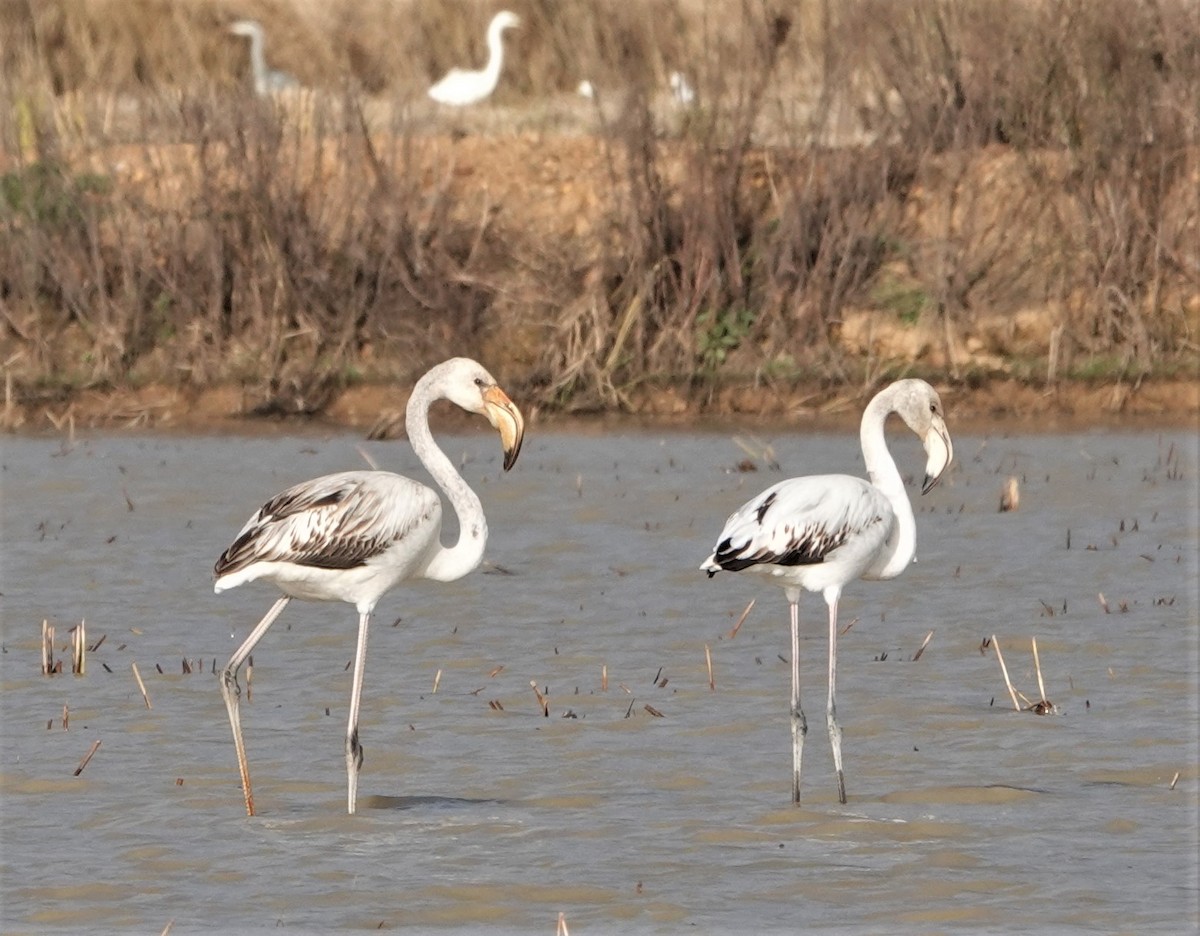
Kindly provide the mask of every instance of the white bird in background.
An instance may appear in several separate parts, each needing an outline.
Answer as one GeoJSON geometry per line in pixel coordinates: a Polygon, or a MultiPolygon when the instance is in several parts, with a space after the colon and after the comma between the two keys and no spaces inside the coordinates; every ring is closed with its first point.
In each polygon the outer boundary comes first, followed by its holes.
{"type": "Polygon", "coordinates": [[[439,81],[428,89],[428,96],[439,103],[456,106],[464,106],[476,103],[490,96],[496,88],[501,71],[503,56],[502,34],[505,29],[520,26],[520,17],[509,11],[501,11],[492,18],[487,30],[488,62],[482,70],[468,70],[453,68],[439,81]]]}
{"type": "Polygon", "coordinates": [[[452,582],[478,567],[483,556],[488,532],[480,501],[432,438],[427,415],[432,402],[445,398],[467,411],[485,416],[500,434],[506,471],[517,461],[525,427],[520,411],[480,364],[458,357],[434,367],[417,382],[406,408],[406,430],[415,453],[448,498],[458,517],[459,538],[452,548],[440,542],[442,502],[431,488],[396,474],[379,471],[345,471],[301,483],[271,498],[248,522],[215,564],[215,593],[260,579],[273,583],[284,592],[237,650],[222,672],[221,687],[235,741],[248,816],[255,813],[238,710],[238,670],[291,599],[347,602],[357,606],[359,627],[347,732],[348,813],[355,813],[358,774],[363,760],[358,724],[368,627],[373,609],[383,594],[399,583],[412,577],[452,582]]]}
{"type": "Polygon", "coordinates": [[[229,27],[229,33],[250,39],[250,60],[255,91],[258,96],[264,97],[272,93],[298,88],[299,84],[296,78],[285,72],[269,68],[266,63],[264,31],[258,22],[251,20],[238,20],[229,27]]]}
{"type": "Polygon", "coordinates": [[[683,107],[689,107],[695,102],[695,92],[691,85],[683,74],[678,71],[672,71],[669,76],[669,84],[673,97],[677,104],[683,107]]]}
{"type": "Polygon", "coordinates": [[[596,95],[594,86],[590,80],[584,79],[579,82],[576,89],[576,93],[580,96],[590,100],[594,100],[596,95]]]}
{"type": "Polygon", "coordinates": [[[883,427],[889,414],[896,412],[922,441],[928,457],[922,494],[934,486],[952,459],[952,445],[937,392],[921,379],[897,381],[877,394],[867,406],[861,421],[860,438],[869,481],[849,475],[821,475],[789,479],[772,486],[734,512],[727,521],[710,556],[699,566],[711,576],[720,571],[749,571],[768,576],[784,588],[790,607],[792,685],[791,710],[793,745],[792,803],[799,803],[802,745],[808,727],[800,705],[798,607],[801,589],[822,593],[829,609],[829,645],[827,723],[837,775],[839,802],[846,803],[841,751],[841,731],[835,713],[836,646],[838,602],[844,585],[857,578],[876,580],[896,578],[915,559],[915,517],[900,474],[886,444],[883,427]]]}

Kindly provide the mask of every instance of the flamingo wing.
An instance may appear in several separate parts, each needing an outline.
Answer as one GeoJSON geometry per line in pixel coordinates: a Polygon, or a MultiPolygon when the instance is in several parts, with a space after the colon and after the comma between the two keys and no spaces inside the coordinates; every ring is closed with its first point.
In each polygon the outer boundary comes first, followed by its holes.
{"type": "Polygon", "coordinates": [[[891,507],[884,495],[865,480],[845,475],[828,475],[789,479],[770,487],[735,511],[728,519],[713,552],[701,567],[711,575],[721,570],[737,571],[760,565],[792,566],[815,565],[837,558],[838,550],[850,543],[857,545],[882,544],[890,532],[894,517],[891,507]]]}
{"type": "Polygon", "coordinates": [[[215,564],[216,577],[229,575],[258,562],[282,562],[327,569],[347,569],[363,565],[420,527],[436,526],[434,521],[440,519],[441,501],[431,489],[406,478],[386,472],[353,471],[334,474],[298,484],[273,497],[255,513],[215,564]]]}

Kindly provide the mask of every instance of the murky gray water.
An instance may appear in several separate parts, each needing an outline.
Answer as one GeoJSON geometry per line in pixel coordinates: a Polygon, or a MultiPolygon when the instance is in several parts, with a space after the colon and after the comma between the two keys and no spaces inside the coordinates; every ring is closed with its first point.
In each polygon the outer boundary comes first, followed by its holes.
{"type": "MultiPolygon", "coordinates": [[[[745,576],[706,577],[697,570],[730,509],[783,475],[861,469],[854,433],[772,435],[784,473],[731,471],[743,455],[726,434],[559,434],[533,429],[515,471],[502,477],[492,435],[443,438],[481,496],[491,524],[490,570],[450,585],[416,584],[383,599],[369,649],[362,729],[366,752],[357,817],[346,817],[343,736],[356,617],[350,606],[291,604],[254,656],[252,700],[242,709],[259,818],[244,817],[231,737],[211,666],[222,664],[275,597],[269,585],[211,594],[211,564],[251,512],[273,492],[299,479],[362,464],[355,435],[271,439],[86,437],[68,451],[56,439],[3,439],[2,907],[5,932],[171,932],[404,928],[551,934],[561,911],[572,933],[790,931],[898,932],[1023,931],[1181,932],[1197,927],[1198,740],[1197,435],[1187,432],[955,438],[958,461],[942,485],[917,503],[919,562],[894,582],[850,585],[842,603],[839,696],[850,804],[839,807],[824,727],[824,602],[805,596],[802,650],[810,726],[802,808],[789,807],[787,611],[781,590],[745,576]],[[39,675],[40,621],[66,629],[86,617],[89,644],[104,636],[83,677],[39,675]],[[994,653],[979,650],[996,633],[1017,688],[1038,698],[1028,639],[1037,636],[1047,693],[1062,711],[1050,718],[1012,711],[994,653]],[[997,513],[1000,484],[1010,473],[1023,479],[1020,511],[997,513]],[[759,601],[736,636],[727,635],[750,597],[759,601]],[[147,710],[130,669],[137,662],[154,708],[147,710]],[[549,692],[550,717],[543,718],[529,681],[549,692]],[[94,740],[103,743],[80,777],[72,774],[94,740]],[[930,629],[935,634],[918,662],[911,659],[930,629]]],[[[423,477],[404,442],[364,445],[385,467],[423,477]]],[[[893,439],[902,471],[919,472],[924,458],[910,435],[893,439]]]]}

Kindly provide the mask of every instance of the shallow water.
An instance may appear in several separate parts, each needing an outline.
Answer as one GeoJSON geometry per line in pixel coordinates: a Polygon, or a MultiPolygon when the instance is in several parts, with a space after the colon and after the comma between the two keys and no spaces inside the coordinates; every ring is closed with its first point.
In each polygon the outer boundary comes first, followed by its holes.
{"type": "MultiPolygon", "coordinates": [[[[1027,931],[1178,932],[1197,927],[1198,746],[1197,437],[1192,432],[955,438],[958,460],[940,486],[917,502],[919,562],[894,582],[851,584],[843,598],[838,697],[850,803],[838,805],[824,720],[824,602],[805,595],[801,649],[809,723],[801,808],[789,807],[787,615],[782,591],[751,577],[697,571],[729,511],[783,475],[862,469],[854,434],[778,433],[771,439],[784,473],[734,471],[745,453],[723,434],[562,434],[533,430],[516,469],[503,476],[494,435],[456,435],[442,441],[483,499],[492,534],[486,569],[452,585],[412,584],[381,601],[369,649],[361,732],[366,750],[358,816],[346,817],[343,742],[356,614],[350,606],[292,603],[253,656],[252,698],[242,709],[259,817],[245,818],[231,739],[214,674],[274,598],[268,585],[211,594],[211,564],[256,506],[287,483],[364,463],[350,434],[262,439],[93,436],[68,449],[55,439],[4,438],[1,801],[4,932],[194,932],[273,928],[317,932],[348,928],[552,933],[560,911],[572,932],[785,931],[896,932],[1027,931]],[[90,653],[86,677],[39,675],[41,619],[57,624],[60,648],[69,627],[86,617],[90,653]],[[979,648],[995,633],[1017,688],[1037,699],[1029,636],[1036,636],[1053,717],[1013,712],[994,653],[979,648]],[[997,513],[1001,482],[1011,474],[1023,479],[1020,510],[997,513]],[[80,777],[72,774],[94,740],[103,743],[80,777]],[[130,669],[136,661],[153,707],[147,710],[130,669]],[[728,634],[750,598],[758,602],[735,637],[728,634]],[[542,717],[530,680],[549,696],[550,716],[542,717]]],[[[361,444],[382,466],[423,477],[404,443],[361,444]]],[[[919,444],[898,434],[892,444],[904,472],[921,471],[919,444]]]]}

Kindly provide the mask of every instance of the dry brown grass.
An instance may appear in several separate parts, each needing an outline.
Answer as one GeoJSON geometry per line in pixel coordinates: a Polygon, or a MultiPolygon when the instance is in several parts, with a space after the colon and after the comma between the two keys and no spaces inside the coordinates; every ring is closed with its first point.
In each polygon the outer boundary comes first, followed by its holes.
{"type": "Polygon", "coordinates": [[[1031,379],[1195,372],[1200,324],[1200,44],[1196,6],[1183,0],[1128,7],[1117,0],[955,4],[937,1],[711,5],[686,0],[513,2],[523,19],[496,99],[465,114],[437,113],[423,89],[452,63],[482,62],[482,29],[493,9],[463,0],[433,4],[100,0],[34,4],[0,1],[0,52],[4,66],[0,169],[0,359],[22,400],[93,386],[241,384],[261,412],[319,413],[349,381],[410,378],[436,357],[475,353],[541,403],[568,408],[639,407],[649,387],[705,399],[730,383],[786,383],[800,379],[865,387],[901,369],[968,381],[1001,372],[1031,379]],[[244,46],[224,29],[244,15],[265,23],[271,64],[299,76],[308,91],[270,101],[247,95],[244,46]],[[666,73],[685,66],[700,95],[696,109],[673,108],[664,90],[666,73]],[[570,93],[583,76],[602,89],[597,106],[570,93]]]}

